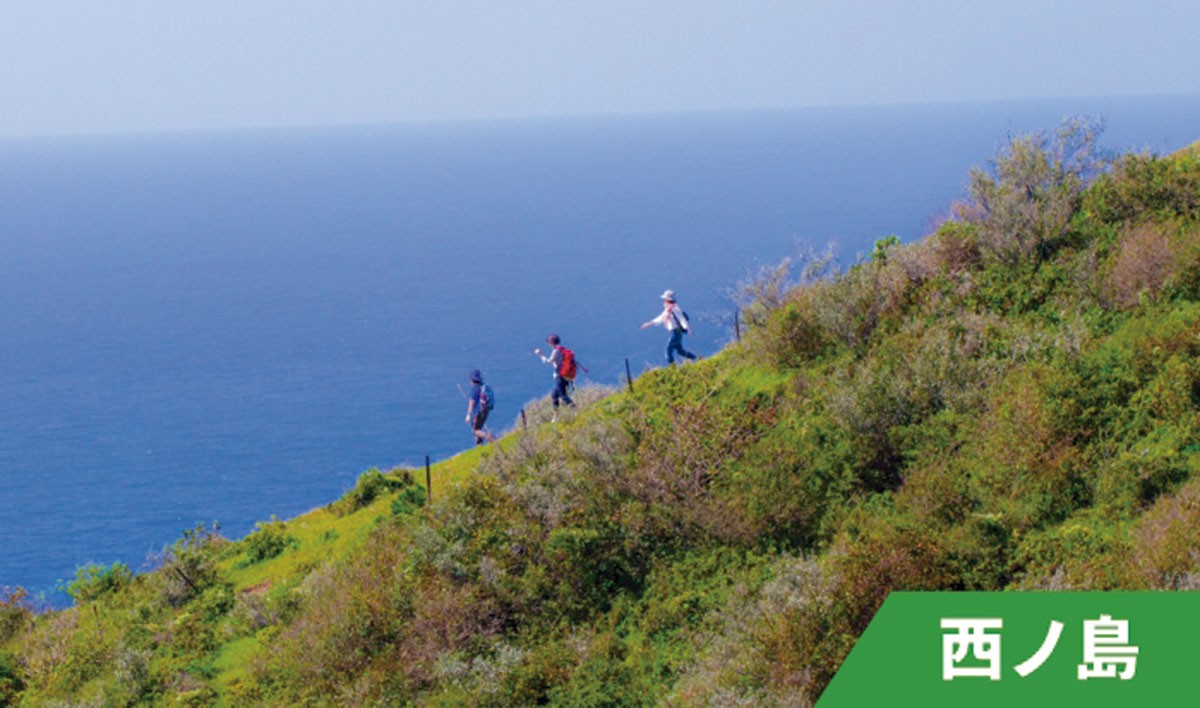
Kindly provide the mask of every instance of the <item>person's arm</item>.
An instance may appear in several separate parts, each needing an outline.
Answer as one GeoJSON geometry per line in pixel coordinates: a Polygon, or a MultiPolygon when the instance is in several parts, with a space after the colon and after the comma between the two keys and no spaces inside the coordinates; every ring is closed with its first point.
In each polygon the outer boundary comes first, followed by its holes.
{"type": "Polygon", "coordinates": [[[655,318],[641,325],[642,330],[651,326],[664,324],[663,323],[669,311],[668,307],[663,309],[665,310],[655,318]]]}
{"type": "Polygon", "coordinates": [[[482,388],[478,385],[473,385],[468,398],[468,404],[466,418],[466,422],[471,422],[473,413],[475,408],[475,403],[479,396],[479,392],[482,388]]]}

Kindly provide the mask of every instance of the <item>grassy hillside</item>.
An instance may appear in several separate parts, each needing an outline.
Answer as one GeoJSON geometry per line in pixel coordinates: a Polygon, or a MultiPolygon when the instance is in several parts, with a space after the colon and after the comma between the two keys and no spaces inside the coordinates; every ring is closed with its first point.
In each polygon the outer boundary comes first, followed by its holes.
{"type": "Polygon", "coordinates": [[[71,589],[74,608],[37,614],[18,590],[0,602],[0,703],[116,705],[446,705],[809,704],[817,698],[889,591],[896,589],[1195,589],[1200,578],[1200,152],[1096,160],[1092,127],[1073,122],[1054,134],[1017,138],[987,167],[972,171],[966,198],[938,230],[914,245],[882,239],[871,256],[839,274],[819,260],[783,265],[744,287],[746,339],[701,363],[646,373],[630,391],[592,390],[575,417],[550,425],[536,408],[528,429],[435,465],[432,502],[424,498],[424,471],[369,471],[344,499],[291,521],[269,521],[237,543],[195,528],[164,553],[157,571],[133,577],[123,566],[83,569],[71,589]]]}

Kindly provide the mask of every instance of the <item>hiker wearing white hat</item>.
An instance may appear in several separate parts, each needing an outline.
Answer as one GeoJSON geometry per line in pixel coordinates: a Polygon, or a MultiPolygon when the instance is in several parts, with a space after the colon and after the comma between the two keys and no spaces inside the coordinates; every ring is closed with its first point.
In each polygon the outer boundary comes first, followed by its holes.
{"type": "Polygon", "coordinates": [[[642,324],[640,328],[645,329],[654,325],[663,325],[671,333],[666,350],[666,357],[669,365],[675,364],[675,353],[689,360],[696,360],[696,355],[685,350],[682,345],[683,335],[690,332],[690,325],[687,315],[678,305],[674,291],[669,289],[661,295],[664,305],[663,312],[655,318],[642,324]]]}

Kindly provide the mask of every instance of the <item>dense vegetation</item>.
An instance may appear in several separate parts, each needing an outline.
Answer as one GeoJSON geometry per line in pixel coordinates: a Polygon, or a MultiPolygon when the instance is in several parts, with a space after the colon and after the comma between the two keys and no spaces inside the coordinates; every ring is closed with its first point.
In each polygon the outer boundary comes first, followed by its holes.
{"type": "Polygon", "coordinates": [[[83,568],[69,588],[76,605],[64,611],[36,612],[20,590],[0,596],[0,703],[231,705],[446,705],[807,704],[815,700],[891,589],[1197,588],[1200,578],[1200,151],[1096,160],[1094,126],[1074,121],[1055,134],[1016,138],[987,169],[973,170],[965,199],[935,232],[914,245],[883,238],[871,256],[839,274],[824,260],[769,270],[743,287],[746,339],[702,363],[652,372],[635,380],[634,392],[593,389],[576,417],[550,426],[535,405],[529,428],[435,466],[432,502],[410,470],[368,471],[344,499],[292,521],[271,520],[237,543],[198,527],[163,553],[157,571],[135,576],[123,566],[83,568]]]}

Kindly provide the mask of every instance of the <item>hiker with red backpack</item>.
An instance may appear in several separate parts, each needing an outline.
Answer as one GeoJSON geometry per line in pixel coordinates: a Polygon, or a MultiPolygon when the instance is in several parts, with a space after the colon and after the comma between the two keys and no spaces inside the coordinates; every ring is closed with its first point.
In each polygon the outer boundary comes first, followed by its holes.
{"type": "Polygon", "coordinates": [[[670,336],[666,350],[666,357],[669,365],[673,365],[675,361],[675,354],[692,361],[696,360],[697,356],[683,348],[683,335],[690,332],[690,323],[686,314],[679,306],[673,290],[667,290],[661,295],[665,310],[654,319],[642,324],[640,328],[645,329],[654,325],[663,325],[669,332],[670,336]]]}
{"type": "Polygon", "coordinates": [[[549,355],[544,355],[539,347],[534,350],[535,355],[539,356],[543,362],[552,366],[554,370],[555,385],[551,395],[554,412],[553,420],[557,420],[557,411],[561,401],[572,407],[576,406],[569,395],[569,391],[580,367],[575,359],[573,351],[562,345],[559,336],[552,333],[546,340],[552,349],[549,355]]]}

